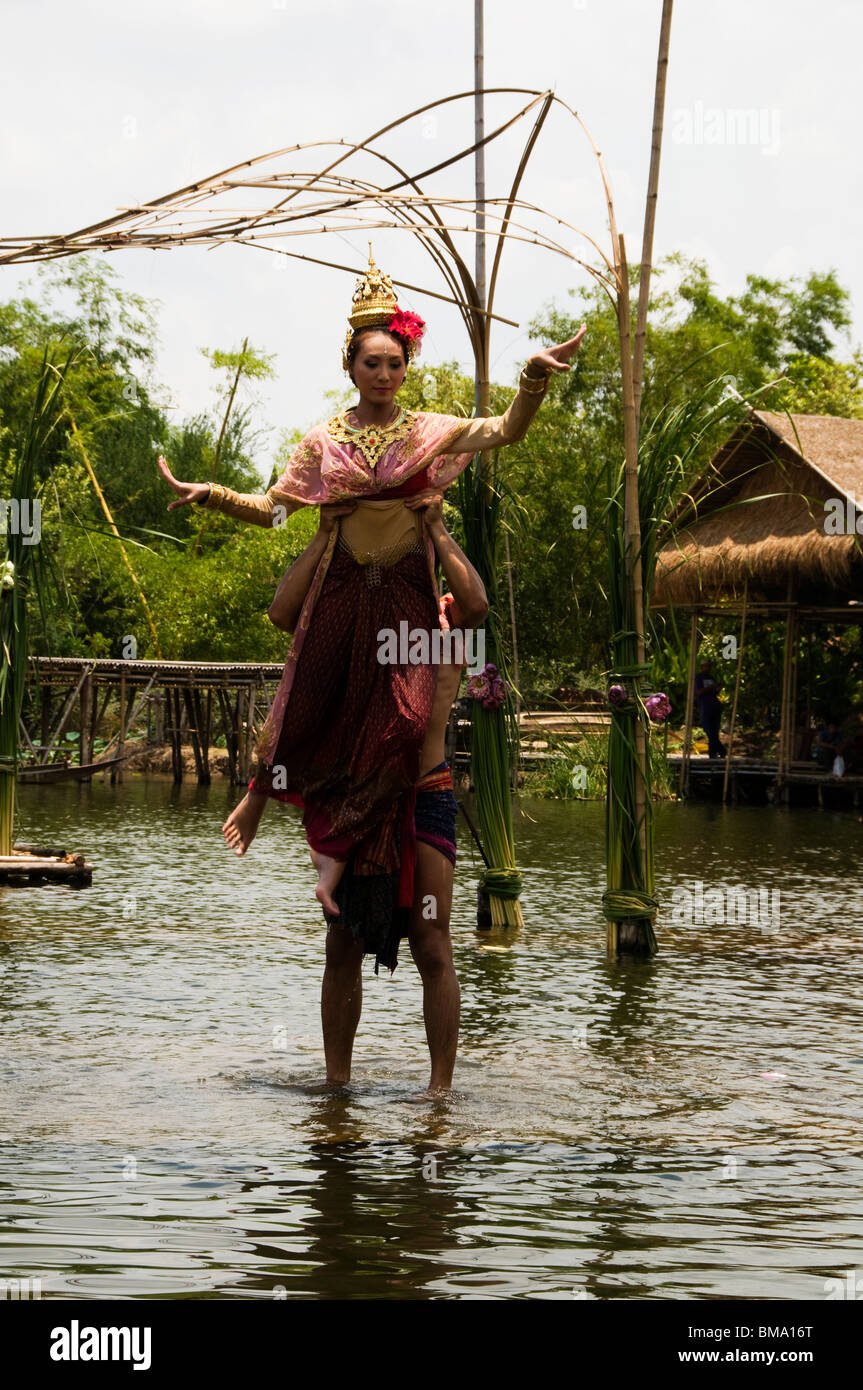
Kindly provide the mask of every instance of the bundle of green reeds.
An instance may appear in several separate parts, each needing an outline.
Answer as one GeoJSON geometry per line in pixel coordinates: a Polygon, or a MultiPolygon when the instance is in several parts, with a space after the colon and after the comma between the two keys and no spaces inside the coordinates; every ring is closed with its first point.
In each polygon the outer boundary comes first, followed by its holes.
{"type": "Polygon", "coordinates": [[[496,668],[502,684],[497,686],[499,703],[489,700],[495,707],[487,708],[480,697],[471,701],[471,767],[480,831],[487,863],[479,885],[488,895],[493,927],[524,925],[518,896],[523,882],[515,861],[512,810],[512,778],[518,755],[518,728],[506,656],[500,637],[500,558],[499,547],[504,521],[501,513],[502,495],[497,476],[497,453],[489,467],[478,454],[458,478],[458,494],[467,554],[484,582],[490,608],[485,623],[485,660],[496,668]]]}
{"type": "Polygon", "coordinates": [[[612,628],[612,666],[609,675],[610,722],[606,811],[607,874],[603,909],[610,926],[610,945],[614,946],[622,923],[630,932],[629,946],[652,952],[656,946],[652,920],[658,905],[654,893],[653,823],[650,759],[641,755],[651,735],[644,688],[650,661],[639,661],[638,632],[649,634],[649,605],[659,549],[673,541],[675,533],[693,519],[693,508],[687,502],[690,485],[701,471],[707,454],[725,432],[746,416],[749,406],[727,389],[727,378],[719,377],[681,404],[664,408],[640,434],[638,476],[639,542],[637,556],[628,555],[629,540],[625,520],[625,463],[609,467],[605,518],[608,555],[608,597],[612,628]],[[631,572],[634,558],[640,561],[641,588],[632,585],[631,572]]]}

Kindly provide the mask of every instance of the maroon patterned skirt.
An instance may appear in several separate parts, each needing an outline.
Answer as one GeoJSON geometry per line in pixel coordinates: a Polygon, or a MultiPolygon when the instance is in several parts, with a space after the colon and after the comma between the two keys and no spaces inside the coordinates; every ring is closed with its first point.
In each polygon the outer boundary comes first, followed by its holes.
{"type": "Polygon", "coordinates": [[[438,627],[438,612],[426,552],[420,546],[389,566],[359,565],[343,547],[336,545],[315,604],[271,762],[259,761],[251,788],[302,807],[307,838],[314,849],[348,863],[336,895],[343,919],[378,960],[394,969],[392,945],[394,927],[403,935],[404,919],[394,920],[412,904],[415,855],[413,815],[420,754],[430,717],[436,681],[434,665],[380,663],[383,629],[399,633],[401,623],[431,633],[438,627]]]}

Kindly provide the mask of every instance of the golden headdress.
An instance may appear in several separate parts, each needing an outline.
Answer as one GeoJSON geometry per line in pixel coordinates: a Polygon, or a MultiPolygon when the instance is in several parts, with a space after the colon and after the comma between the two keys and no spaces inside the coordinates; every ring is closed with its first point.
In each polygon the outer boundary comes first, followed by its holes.
{"type": "Polygon", "coordinates": [[[369,242],[369,263],[366,272],[358,279],[352,299],[352,309],[348,316],[349,327],[346,334],[342,355],[342,364],[345,371],[349,370],[347,351],[355,331],[361,328],[380,326],[400,334],[406,341],[409,362],[419,352],[425,323],[417,314],[399,308],[390,276],[381,271],[375,263],[369,242]]]}

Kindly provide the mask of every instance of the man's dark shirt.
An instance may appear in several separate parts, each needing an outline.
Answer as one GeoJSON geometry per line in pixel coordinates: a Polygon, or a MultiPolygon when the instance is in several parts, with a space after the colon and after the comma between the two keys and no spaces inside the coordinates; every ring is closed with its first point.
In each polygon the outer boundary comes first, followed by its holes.
{"type": "Polygon", "coordinates": [[[699,672],[695,675],[694,691],[700,717],[709,717],[720,711],[721,706],[717,693],[715,678],[709,674],[705,675],[699,672]]]}

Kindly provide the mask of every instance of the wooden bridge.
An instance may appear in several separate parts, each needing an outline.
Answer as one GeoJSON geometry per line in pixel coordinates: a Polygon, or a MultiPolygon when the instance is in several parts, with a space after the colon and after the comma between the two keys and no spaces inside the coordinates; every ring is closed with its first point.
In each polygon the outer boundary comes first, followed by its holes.
{"type": "Polygon", "coordinates": [[[137,660],[67,657],[31,657],[20,733],[23,756],[19,776],[23,782],[75,777],[85,779],[110,769],[111,780],[122,780],[124,762],[139,752],[171,745],[174,781],[183,779],[183,744],[192,745],[198,782],[211,782],[210,753],[215,738],[224,737],[231,783],[246,783],[250,779],[253,750],[283,671],[283,663],[238,663],[137,660]],[[77,732],[77,748],[69,750],[69,731],[77,732]],[[94,761],[94,749],[98,740],[101,745],[94,761]]]}
{"type": "MultiPolygon", "coordinates": [[[[138,660],[73,657],[32,657],[20,731],[21,749],[19,780],[27,782],[75,778],[85,780],[108,771],[112,782],[123,778],[124,764],[136,754],[170,745],[174,781],[181,782],[184,775],[183,748],[192,745],[198,782],[210,783],[213,740],[223,735],[231,783],[245,785],[251,776],[254,748],[283,672],[282,663],[238,663],[138,660]],[[76,734],[74,750],[70,746],[69,732],[76,734]]],[[[535,764],[559,755],[549,751],[548,736],[566,741],[608,727],[608,713],[599,706],[578,711],[522,711],[519,722],[523,738],[522,761],[535,764]]],[[[453,763],[469,763],[469,701],[461,700],[453,708],[447,751],[453,763]]]]}

